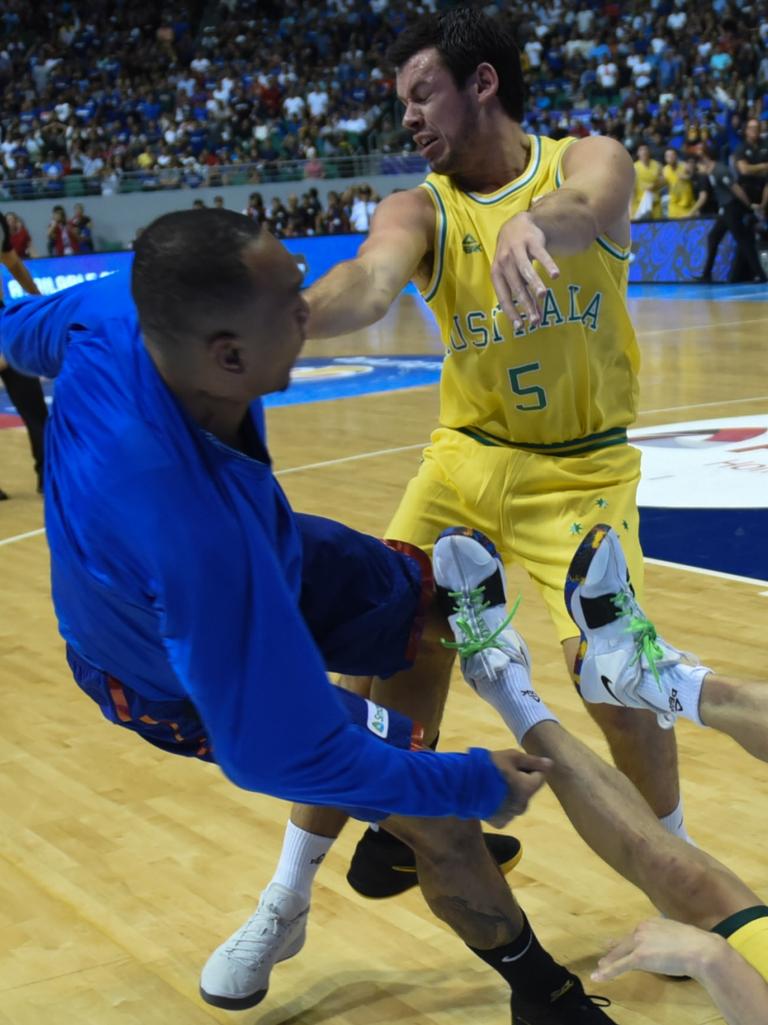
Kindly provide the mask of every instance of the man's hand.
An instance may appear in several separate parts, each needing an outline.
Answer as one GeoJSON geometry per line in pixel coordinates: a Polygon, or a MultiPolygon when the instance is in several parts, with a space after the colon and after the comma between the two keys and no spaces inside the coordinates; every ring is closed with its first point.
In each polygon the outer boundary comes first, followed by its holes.
{"type": "Polygon", "coordinates": [[[545,234],[535,223],[530,213],[524,212],[513,217],[503,225],[499,232],[491,274],[497,297],[503,310],[512,322],[515,330],[520,329],[523,313],[533,327],[539,324],[541,306],[547,289],[532,262],[536,259],[545,272],[553,279],[559,277],[559,269],[547,251],[545,234]]]}
{"type": "Polygon", "coordinates": [[[590,977],[595,981],[602,982],[616,977],[628,971],[637,969],[677,976],[688,976],[699,977],[711,959],[717,956],[726,943],[718,935],[667,919],[658,918],[639,924],[632,933],[621,940],[599,961],[597,969],[590,977]]]}
{"type": "Polygon", "coordinates": [[[488,821],[494,828],[501,828],[514,818],[524,813],[530,800],[545,782],[546,775],[553,763],[550,759],[529,755],[516,749],[498,752],[491,752],[491,759],[506,781],[508,788],[507,796],[495,813],[488,821]]]}

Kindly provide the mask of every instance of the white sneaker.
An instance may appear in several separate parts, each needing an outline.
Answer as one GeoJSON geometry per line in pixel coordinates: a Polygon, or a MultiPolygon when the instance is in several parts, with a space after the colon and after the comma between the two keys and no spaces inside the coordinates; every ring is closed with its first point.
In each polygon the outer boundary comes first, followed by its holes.
{"type": "Polygon", "coordinates": [[[565,588],[565,599],[569,614],[580,630],[581,640],[574,671],[577,685],[582,696],[587,701],[655,711],[660,726],[671,729],[679,713],[698,720],[698,710],[684,708],[676,681],[678,669],[683,672],[698,666],[697,674],[703,670],[695,658],[669,645],[661,638],[638,604],[629,577],[628,569],[618,536],[610,526],[600,523],[587,534],[577,550],[569,567],[565,588]]]}
{"type": "Polygon", "coordinates": [[[446,647],[456,648],[461,657],[461,667],[465,678],[475,690],[496,680],[510,662],[519,663],[530,673],[530,657],[526,644],[510,623],[515,609],[507,615],[505,579],[503,565],[492,542],[479,531],[455,526],[442,532],[433,549],[433,570],[439,604],[447,617],[455,638],[455,643],[443,642],[446,647]]]}
{"type": "Polygon", "coordinates": [[[274,881],[262,893],[256,912],[210,956],[201,973],[200,994],[207,1003],[230,1010],[243,1010],[254,1006],[263,1000],[268,990],[270,973],[275,964],[295,956],[305,944],[309,907],[306,898],[274,881]]]}

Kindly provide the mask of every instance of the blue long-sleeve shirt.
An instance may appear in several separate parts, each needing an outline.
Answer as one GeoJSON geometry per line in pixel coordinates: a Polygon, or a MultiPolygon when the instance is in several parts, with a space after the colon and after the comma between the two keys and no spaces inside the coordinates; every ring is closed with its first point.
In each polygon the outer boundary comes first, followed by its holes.
{"type": "MultiPolygon", "coordinates": [[[[85,659],[149,699],[190,698],[203,721],[222,769],[238,786],[292,800],[415,815],[452,815],[487,818],[499,807],[507,788],[486,751],[439,755],[418,754],[391,747],[351,723],[326,676],[321,658],[298,608],[301,579],[301,542],[290,506],[272,472],[265,449],[263,462],[222,444],[191,420],[162,380],[143,343],[126,276],[117,275],[48,296],[23,299],[0,313],[0,350],[18,371],[57,378],[54,404],[47,435],[46,527],[51,554],[53,599],[62,636],[85,659]]],[[[254,403],[251,416],[263,440],[261,403],[254,403]]]]}

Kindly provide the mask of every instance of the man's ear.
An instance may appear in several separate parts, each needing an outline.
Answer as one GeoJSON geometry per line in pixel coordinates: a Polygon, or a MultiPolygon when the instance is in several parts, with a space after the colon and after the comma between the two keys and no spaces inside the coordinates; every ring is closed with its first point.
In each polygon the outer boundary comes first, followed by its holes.
{"type": "Polygon", "coordinates": [[[229,373],[242,374],[245,368],[242,356],[242,347],[237,337],[231,334],[224,333],[216,336],[209,342],[212,354],[218,366],[223,370],[229,373]]]}
{"type": "Polygon", "coordinates": [[[499,80],[495,67],[487,62],[484,62],[478,65],[475,74],[476,86],[478,98],[482,101],[487,100],[498,94],[499,80]]]}

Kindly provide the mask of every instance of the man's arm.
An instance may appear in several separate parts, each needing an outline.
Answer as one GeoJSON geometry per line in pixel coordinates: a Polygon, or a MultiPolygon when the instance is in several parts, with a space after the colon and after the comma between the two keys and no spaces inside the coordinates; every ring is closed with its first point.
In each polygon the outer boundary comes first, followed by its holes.
{"type": "Polygon", "coordinates": [[[347,333],[370,325],[382,317],[432,249],[435,229],[435,214],[431,200],[424,190],[418,188],[404,192],[392,194],[379,204],[374,215],[369,236],[362,246],[356,258],[339,264],[309,289],[306,296],[311,308],[307,334],[312,338],[327,337],[347,333]]]}
{"type": "Polygon", "coordinates": [[[135,310],[130,299],[126,299],[126,287],[122,274],[115,274],[96,282],[83,283],[47,296],[26,297],[0,310],[0,352],[15,369],[22,373],[34,376],[56,377],[61,370],[73,327],[97,328],[104,320],[121,318],[135,324],[135,310]]]}
{"type": "Polygon", "coordinates": [[[690,975],[703,985],[729,1025],[768,1025],[768,984],[749,963],[720,936],[676,922],[664,919],[654,919],[638,926],[633,932],[618,943],[600,962],[592,977],[596,981],[603,981],[617,977],[627,971],[638,969],[678,976],[690,975]]]}
{"type": "Polygon", "coordinates": [[[731,183],[729,187],[734,196],[747,208],[751,209],[752,205],[750,200],[742,186],[737,183],[731,183]]]}
{"type": "Polygon", "coordinates": [[[586,250],[601,234],[607,234],[621,246],[629,243],[629,206],[634,187],[635,175],[631,158],[623,146],[611,138],[594,136],[577,141],[567,148],[562,161],[563,187],[541,197],[529,211],[517,215],[504,224],[499,233],[492,274],[497,296],[504,310],[517,327],[522,322],[513,300],[517,298],[532,324],[537,324],[546,288],[532,261],[537,260],[547,275],[557,278],[559,270],[550,253],[570,255],[586,250]]]}
{"type": "Polygon", "coordinates": [[[736,160],[736,167],[740,175],[762,177],[768,174],[768,163],[751,164],[742,157],[736,160]]]}
{"type": "Polygon", "coordinates": [[[39,291],[31,275],[19,256],[13,249],[9,251],[0,253],[0,259],[5,266],[15,279],[28,294],[35,295],[40,295],[39,291]]]}

